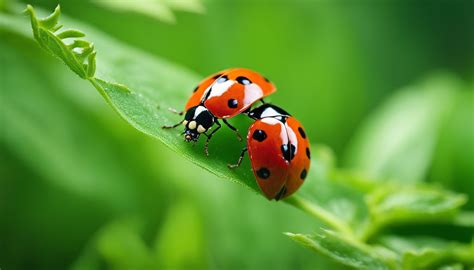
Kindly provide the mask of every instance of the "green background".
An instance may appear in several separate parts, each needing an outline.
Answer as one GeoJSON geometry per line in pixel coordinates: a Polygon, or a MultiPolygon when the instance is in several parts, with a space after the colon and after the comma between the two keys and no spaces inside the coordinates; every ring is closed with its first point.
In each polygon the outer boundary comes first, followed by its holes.
{"type": "MultiPolygon", "coordinates": [[[[63,14],[96,27],[123,42],[195,71],[203,76],[228,67],[247,67],[263,73],[277,85],[279,91],[268,100],[285,108],[303,123],[312,142],[330,146],[339,158],[339,166],[357,169],[375,177],[393,178],[408,182],[425,181],[474,197],[474,30],[474,1],[203,1],[204,13],[175,11],[176,23],[171,23],[136,12],[122,12],[84,1],[60,1],[63,14]],[[383,170],[374,165],[387,150],[390,156],[383,170]],[[427,83],[426,92],[410,87],[426,79],[434,83],[427,83]],[[392,122],[383,117],[388,111],[401,116],[392,122]],[[399,146],[390,153],[390,143],[399,146]],[[434,84],[441,90],[430,90],[434,84]]],[[[223,181],[197,167],[162,145],[131,128],[108,107],[97,92],[66,69],[60,62],[41,51],[37,45],[1,30],[0,46],[2,103],[1,107],[0,228],[0,267],[7,269],[87,269],[108,267],[114,269],[146,269],[149,257],[158,258],[163,269],[311,269],[329,267],[330,262],[289,240],[281,232],[310,232],[314,229],[309,217],[285,204],[269,202],[249,189],[223,181]]],[[[35,6],[53,10],[57,1],[29,1],[35,6]]],[[[474,204],[471,200],[464,209],[474,210],[474,204]]]]}

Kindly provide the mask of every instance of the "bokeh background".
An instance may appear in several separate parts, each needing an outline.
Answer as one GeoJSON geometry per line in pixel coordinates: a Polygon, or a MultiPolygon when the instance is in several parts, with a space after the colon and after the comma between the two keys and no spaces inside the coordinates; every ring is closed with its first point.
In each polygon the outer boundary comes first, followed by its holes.
{"type": "MultiPolygon", "coordinates": [[[[283,106],[304,124],[311,140],[331,147],[338,158],[338,166],[361,170],[372,176],[396,178],[401,170],[401,181],[426,181],[474,197],[474,1],[333,1],[195,0],[186,5],[186,1],[164,1],[173,13],[149,14],[139,11],[114,9],[99,1],[60,1],[63,14],[91,25],[128,44],[195,71],[203,76],[228,67],[247,67],[263,73],[275,83],[279,90],[270,100],[283,106]],[[390,158],[379,158],[387,152],[391,153],[390,158]]],[[[4,269],[139,269],[147,266],[149,257],[158,258],[163,269],[319,269],[326,266],[324,259],[291,241],[281,233],[287,231],[310,232],[314,229],[308,217],[286,204],[271,202],[242,186],[223,181],[195,166],[156,141],[139,133],[118,117],[88,83],[80,80],[55,59],[43,53],[35,43],[21,40],[4,30],[0,30],[1,72],[0,137],[0,266],[4,269]]],[[[52,11],[59,1],[42,0],[27,2],[52,11]]],[[[474,210],[474,203],[470,201],[465,209],[474,210]]]]}

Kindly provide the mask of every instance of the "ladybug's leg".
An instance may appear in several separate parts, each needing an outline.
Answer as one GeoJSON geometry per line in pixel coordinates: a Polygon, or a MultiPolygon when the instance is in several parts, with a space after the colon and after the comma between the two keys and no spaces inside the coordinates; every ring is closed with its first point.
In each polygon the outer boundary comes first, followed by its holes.
{"type": "Polygon", "coordinates": [[[238,128],[236,128],[229,123],[228,123],[226,119],[222,119],[225,124],[232,130],[234,131],[234,134],[235,132],[237,136],[239,141],[242,141],[242,138],[240,134],[237,129],[238,128]]]}
{"type": "Polygon", "coordinates": [[[264,98],[260,99],[260,101],[262,104],[266,104],[266,102],[262,99],[264,98]]]}
{"type": "Polygon", "coordinates": [[[205,143],[205,147],[204,148],[206,156],[209,156],[208,150],[208,146],[209,142],[213,135],[215,133],[221,128],[221,124],[219,123],[217,119],[216,118],[215,124],[216,122],[217,127],[208,135],[204,133],[207,137],[207,139],[205,143]]]}
{"type": "Polygon", "coordinates": [[[232,169],[236,168],[240,166],[243,159],[244,155],[247,150],[247,148],[243,148],[241,152],[238,160],[236,164],[228,164],[228,166],[231,170],[232,169]]]}
{"type": "Polygon", "coordinates": [[[184,112],[182,111],[178,112],[176,109],[169,107],[171,108],[168,108],[169,111],[176,114],[180,115],[180,116],[184,114],[184,112]]]}
{"type": "Polygon", "coordinates": [[[175,128],[179,126],[183,123],[184,119],[182,120],[178,123],[171,126],[162,126],[163,129],[168,129],[175,128]]]}

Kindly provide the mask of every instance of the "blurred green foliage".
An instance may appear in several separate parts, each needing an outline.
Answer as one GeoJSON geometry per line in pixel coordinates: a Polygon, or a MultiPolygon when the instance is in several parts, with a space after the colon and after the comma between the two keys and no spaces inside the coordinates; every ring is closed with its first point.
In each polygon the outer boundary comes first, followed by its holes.
{"type": "MultiPolygon", "coordinates": [[[[359,170],[364,179],[341,174],[329,185],[307,184],[301,193],[312,198],[343,220],[364,220],[368,211],[379,211],[392,220],[401,216],[394,203],[406,200],[412,204],[415,215],[428,212],[434,201],[442,202],[440,212],[460,205],[455,200],[440,200],[444,195],[429,191],[426,197],[376,189],[370,202],[381,202],[385,208],[364,209],[364,197],[345,186],[349,185],[367,193],[375,189],[365,176],[407,185],[416,182],[426,182],[473,197],[474,113],[473,101],[474,39],[471,1],[352,3],[345,1],[325,2],[205,1],[205,15],[177,12],[175,25],[159,21],[145,14],[105,9],[94,3],[61,1],[63,13],[112,35],[123,43],[198,72],[204,75],[229,66],[244,66],[264,72],[280,89],[271,100],[285,107],[303,122],[312,141],[330,145],[346,166],[359,170]],[[447,70],[450,74],[434,72],[440,69],[447,70]]],[[[282,231],[311,233],[319,226],[314,220],[280,203],[269,203],[245,189],[219,180],[131,128],[114,114],[88,84],[80,80],[56,60],[43,53],[29,38],[31,28],[12,30],[15,24],[4,16],[0,20],[1,94],[0,267],[8,269],[94,268],[131,269],[158,267],[169,269],[307,269],[336,267],[332,262],[303,249],[286,239],[282,231]]],[[[394,236],[372,240],[384,247],[404,255],[407,269],[417,269],[431,265],[430,258],[448,258],[434,263],[439,266],[466,262],[471,247],[461,244],[447,245],[454,240],[469,242],[472,229],[441,225],[387,228],[390,233],[408,235],[432,233],[445,239],[402,238],[394,236]],[[425,250],[426,245],[443,248],[425,250]]],[[[97,65],[107,72],[107,63],[101,62],[99,54],[120,55],[122,51],[108,51],[105,46],[99,53],[97,65]]],[[[341,242],[325,237],[328,251],[337,252],[341,242]]],[[[348,243],[338,253],[365,254],[348,243]]],[[[51,10],[57,4],[52,1],[32,2],[51,10]]],[[[296,234],[301,239],[318,239],[318,234],[311,236],[296,234]]],[[[311,174],[324,175],[324,168],[315,168],[311,174]]],[[[463,210],[474,210],[472,199],[463,210]]],[[[144,63],[142,73],[152,72],[144,63]]]]}

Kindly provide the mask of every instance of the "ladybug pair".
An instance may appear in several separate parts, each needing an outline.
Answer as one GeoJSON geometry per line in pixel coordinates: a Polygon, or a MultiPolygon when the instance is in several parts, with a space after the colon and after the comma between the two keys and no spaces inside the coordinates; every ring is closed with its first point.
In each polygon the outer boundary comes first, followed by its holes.
{"type": "Polygon", "coordinates": [[[238,140],[242,140],[238,130],[226,120],[241,113],[243,113],[256,121],[249,128],[247,135],[247,147],[243,149],[237,163],[228,167],[235,168],[240,165],[245,154],[248,150],[251,163],[251,166],[260,188],[267,198],[279,200],[287,197],[294,193],[302,184],[307,175],[310,164],[310,151],[308,139],[302,126],[297,120],[284,110],[274,105],[264,103],[262,99],[276,91],[275,86],[267,79],[258,73],[247,69],[239,68],[232,68],[214,74],[203,80],[195,89],[185,106],[185,115],[183,120],[173,126],[163,126],[163,128],[174,128],[184,124],[184,137],[187,142],[196,142],[202,134],[207,136],[204,149],[207,156],[209,142],[212,137],[222,126],[220,120],[236,133],[238,140]],[[263,104],[251,110],[251,106],[260,100],[263,104]],[[216,128],[210,131],[215,124],[216,128]]]}

